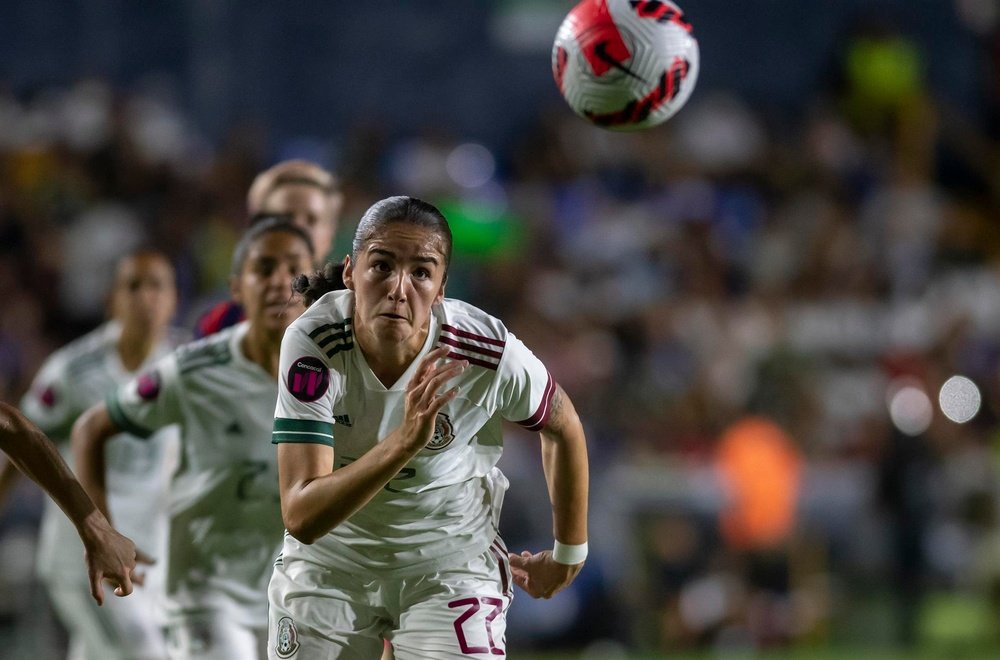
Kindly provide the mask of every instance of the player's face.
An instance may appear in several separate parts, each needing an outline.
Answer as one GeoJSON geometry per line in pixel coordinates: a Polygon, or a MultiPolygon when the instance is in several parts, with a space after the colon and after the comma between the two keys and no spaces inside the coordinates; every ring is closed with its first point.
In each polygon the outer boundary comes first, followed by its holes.
{"type": "Polygon", "coordinates": [[[443,299],[446,266],[442,240],[437,233],[427,228],[403,223],[389,223],[378,232],[358,251],[356,264],[347,258],[344,274],[345,285],[355,293],[354,323],[357,334],[373,338],[378,346],[394,349],[403,343],[412,350],[419,351],[426,336],[431,307],[443,299]]]}
{"type": "Polygon", "coordinates": [[[291,216],[293,222],[309,232],[316,248],[316,261],[324,260],[330,250],[336,229],[343,198],[340,194],[329,195],[315,186],[304,184],[286,184],[277,188],[268,196],[264,205],[264,211],[271,214],[291,216]]]}
{"type": "Polygon", "coordinates": [[[232,281],[233,298],[244,307],[246,316],[253,326],[276,332],[279,339],[284,329],[305,310],[299,297],[291,298],[291,282],[298,275],[312,270],[312,258],[307,246],[301,238],[284,231],[271,231],[260,236],[250,247],[239,276],[232,281]]]}
{"type": "Polygon", "coordinates": [[[117,270],[112,301],[112,313],[114,318],[119,321],[127,332],[137,331],[152,334],[162,331],[169,323],[175,312],[177,300],[174,269],[162,255],[141,253],[124,259],[117,270]]]}

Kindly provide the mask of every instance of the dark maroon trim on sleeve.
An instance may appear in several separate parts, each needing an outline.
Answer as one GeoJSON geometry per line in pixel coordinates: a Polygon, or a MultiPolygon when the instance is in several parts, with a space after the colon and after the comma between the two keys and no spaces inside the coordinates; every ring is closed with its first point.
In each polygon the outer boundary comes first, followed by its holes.
{"type": "Polygon", "coordinates": [[[543,429],[548,422],[551,412],[551,406],[552,400],[555,390],[555,381],[549,373],[548,380],[540,403],[538,408],[532,416],[516,423],[530,431],[539,431],[543,429]]]}
{"type": "Polygon", "coordinates": [[[505,342],[495,338],[488,337],[463,330],[448,324],[442,324],[442,328],[458,337],[466,338],[472,340],[504,348],[505,342]]]}

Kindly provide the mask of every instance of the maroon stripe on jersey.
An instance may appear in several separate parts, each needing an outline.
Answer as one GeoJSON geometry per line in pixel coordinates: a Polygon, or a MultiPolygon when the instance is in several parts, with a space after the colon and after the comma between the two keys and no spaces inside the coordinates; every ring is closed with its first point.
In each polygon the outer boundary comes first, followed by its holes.
{"type": "Polygon", "coordinates": [[[496,558],[498,563],[500,573],[502,589],[502,593],[506,596],[510,596],[510,582],[507,570],[507,562],[508,560],[505,554],[502,554],[493,544],[489,549],[496,558]]]}
{"type": "Polygon", "coordinates": [[[550,373],[542,399],[536,412],[530,417],[516,423],[531,431],[540,431],[547,424],[551,411],[551,404],[555,389],[555,383],[550,373]]]}
{"type": "Polygon", "coordinates": [[[475,356],[471,356],[454,350],[450,350],[446,357],[454,359],[459,359],[467,361],[470,364],[493,370],[497,370],[499,364],[484,360],[475,356]]]}
{"type": "Polygon", "coordinates": [[[492,345],[503,348],[506,342],[493,338],[487,337],[469,332],[447,324],[442,324],[442,329],[453,335],[492,345]]]}
{"type": "Polygon", "coordinates": [[[502,353],[459,341],[446,336],[441,336],[439,339],[439,343],[446,344],[458,348],[462,350],[475,352],[494,358],[498,360],[502,357],[502,353]]]}

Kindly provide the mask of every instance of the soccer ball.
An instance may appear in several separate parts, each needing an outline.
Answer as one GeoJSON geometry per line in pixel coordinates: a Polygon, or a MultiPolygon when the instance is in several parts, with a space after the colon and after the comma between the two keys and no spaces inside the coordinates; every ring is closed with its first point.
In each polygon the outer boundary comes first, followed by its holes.
{"type": "Polygon", "coordinates": [[[643,129],[662,123],[676,113],[690,97],[696,82],[699,68],[699,49],[690,24],[684,21],[682,12],[678,6],[666,0],[582,0],[569,13],[558,30],[552,52],[553,73],[560,92],[575,113],[604,128],[623,131],[643,129]]]}

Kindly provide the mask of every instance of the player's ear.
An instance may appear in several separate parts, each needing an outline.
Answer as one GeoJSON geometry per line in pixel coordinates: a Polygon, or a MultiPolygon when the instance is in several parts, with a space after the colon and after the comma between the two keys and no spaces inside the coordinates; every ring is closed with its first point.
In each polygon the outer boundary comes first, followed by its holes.
{"type": "Polygon", "coordinates": [[[353,264],[350,255],[345,255],[343,262],[344,268],[342,276],[343,281],[347,289],[353,291],[355,290],[353,278],[353,264]]]}

